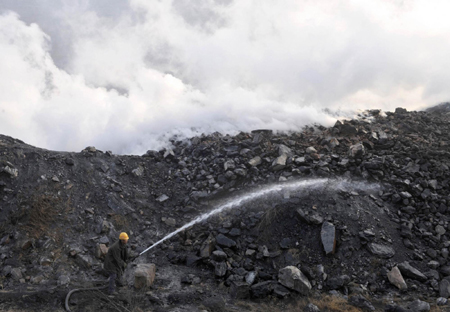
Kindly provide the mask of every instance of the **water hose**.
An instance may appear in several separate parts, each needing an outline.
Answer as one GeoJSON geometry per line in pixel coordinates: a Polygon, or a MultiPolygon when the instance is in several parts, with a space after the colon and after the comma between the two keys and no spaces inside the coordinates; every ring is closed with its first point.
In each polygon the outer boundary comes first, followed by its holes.
{"type": "Polygon", "coordinates": [[[69,304],[70,296],[77,292],[84,291],[102,290],[108,288],[108,285],[105,286],[100,287],[84,288],[74,289],[70,291],[67,295],[65,299],[65,307],[66,311],[70,312],[69,304]]]}
{"type": "MultiPolygon", "coordinates": [[[[65,299],[65,308],[67,312],[70,312],[69,303],[71,295],[72,295],[77,292],[85,291],[102,290],[108,288],[108,285],[105,286],[88,288],[80,288],[71,290],[67,295],[65,299]]],[[[136,255],[138,256],[132,257],[130,258],[130,262],[132,262],[141,255],[136,255]]]]}

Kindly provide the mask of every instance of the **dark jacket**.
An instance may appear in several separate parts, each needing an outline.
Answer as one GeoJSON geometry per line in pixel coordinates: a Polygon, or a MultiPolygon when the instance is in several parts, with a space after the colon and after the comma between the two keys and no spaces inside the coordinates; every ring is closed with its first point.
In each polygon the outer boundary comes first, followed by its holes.
{"type": "Polygon", "coordinates": [[[111,245],[108,250],[107,254],[105,258],[104,267],[105,271],[110,272],[114,272],[119,275],[121,275],[125,268],[125,264],[128,259],[128,253],[126,245],[122,244],[120,240],[111,245]]]}

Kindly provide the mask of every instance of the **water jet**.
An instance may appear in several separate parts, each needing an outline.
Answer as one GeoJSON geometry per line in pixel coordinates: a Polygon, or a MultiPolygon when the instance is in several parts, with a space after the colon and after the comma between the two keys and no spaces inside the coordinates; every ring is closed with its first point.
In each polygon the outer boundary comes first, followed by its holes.
{"type": "Polygon", "coordinates": [[[179,233],[192,226],[207,219],[212,216],[230,208],[237,207],[244,203],[274,192],[300,190],[304,191],[311,190],[316,190],[322,187],[327,189],[343,191],[356,190],[374,191],[379,188],[379,184],[369,184],[361,182],[356,182],[340,179],[331,179],[323,178],[321,179],[307,179],[281,183],[273,185],[266,186],[254,191],[249,192],[232,199],[226,203],[221,205],[207,213],[201,215],[174,231],[170,233],[140,253],[139,256],[140,256],[179,233]]]}

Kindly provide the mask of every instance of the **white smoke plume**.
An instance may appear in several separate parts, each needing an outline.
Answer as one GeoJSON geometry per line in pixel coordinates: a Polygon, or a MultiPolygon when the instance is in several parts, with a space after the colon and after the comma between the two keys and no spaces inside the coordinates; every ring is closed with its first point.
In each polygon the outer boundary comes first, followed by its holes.
{"type": "Polygon", "coordinates": [[[417,109],[449,100],[450,62],[450,20],[446,16],[450,8],[449,1],[402,0],[390,1],[335,1],[211,0],[199,1],[177,0],[168,1],[132,0],[56,0],[28,1],[2,0],[0,7],[0,133],[16,137],[36,146],[59,150],[78,151],[89,145],[119,153],[141,154],[148,150],[164,147],[171,136],[186,137],[212,132],[233,133],[263,128],[283,131],[298,130],[307,124],[318,123],[329,126],[335,122],[335,118],[324,112],[325,108],[332,111],[380,108],[386,110],[402,107],[417,109]]]}

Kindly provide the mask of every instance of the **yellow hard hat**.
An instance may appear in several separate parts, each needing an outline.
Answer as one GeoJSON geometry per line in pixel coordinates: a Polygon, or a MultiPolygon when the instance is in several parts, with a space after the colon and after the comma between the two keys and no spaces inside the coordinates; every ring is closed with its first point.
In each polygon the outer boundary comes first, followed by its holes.
{"type": "Polygon", "coordinates": [[[128,240],[129,238],[127,234],[128,233],[123,232],[121,233],[120,234],[119,239],[122,240],[128,240]]]}

